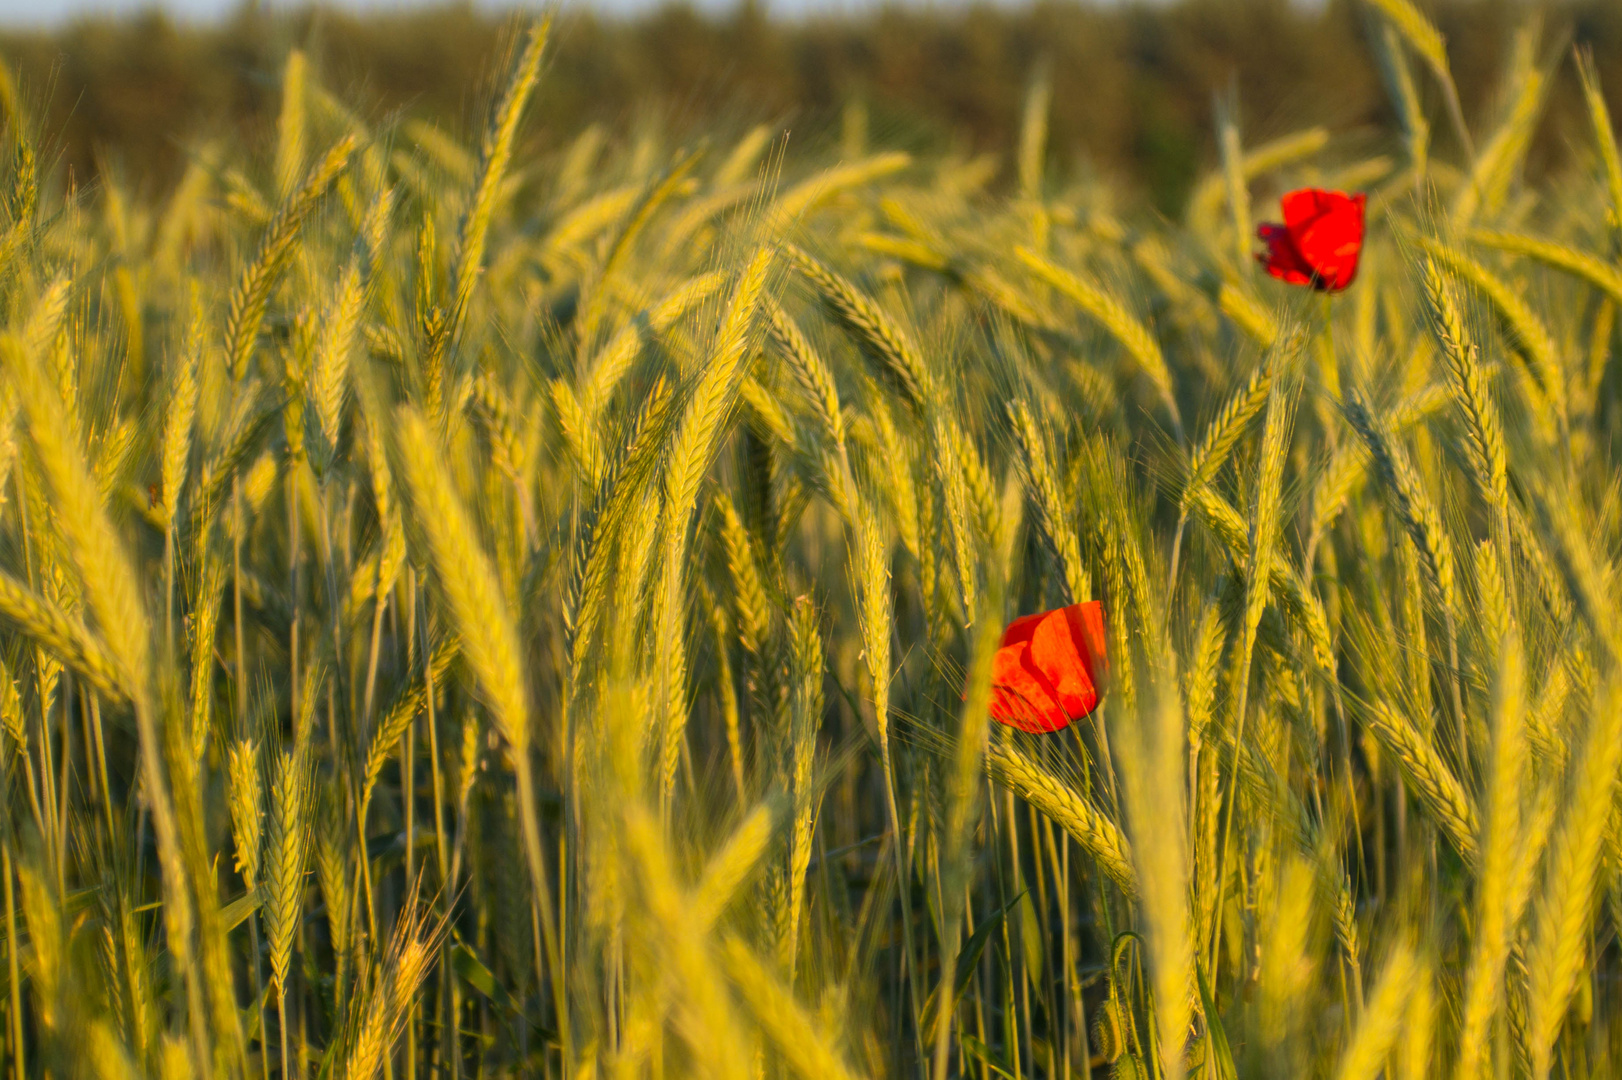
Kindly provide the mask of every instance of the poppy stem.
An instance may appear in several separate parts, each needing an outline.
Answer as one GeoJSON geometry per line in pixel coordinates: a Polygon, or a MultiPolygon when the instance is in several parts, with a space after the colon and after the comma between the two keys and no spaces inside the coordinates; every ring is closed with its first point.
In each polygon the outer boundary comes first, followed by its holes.
{"type": "Polygon", "coordinates": [[[1333,303],[1331,293],[1325,292],[1322,297],[1324,335],[1320,358],[1320,378],[1323,384],[1336,398],[1340,397],[1340,383],[1338,359],[1333,330],[1333,303]]]}

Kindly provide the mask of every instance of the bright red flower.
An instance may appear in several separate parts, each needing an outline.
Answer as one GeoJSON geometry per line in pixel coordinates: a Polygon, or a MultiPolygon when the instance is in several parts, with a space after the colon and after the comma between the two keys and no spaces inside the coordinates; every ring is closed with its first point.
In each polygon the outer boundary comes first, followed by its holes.
{"type": "Polygon", "coordinates": [[[1030,732],[1053,732],[1090,714],[1097,705],[1107,667],[1104,615],[1100,602],[1093,601],[1016,619],[1008,628],[993,661],[991,715],[996,721],[1030,732]]]}
{"type": "Polygon", "coordinates": [[[1285,194],[1281,201],[1285,224],[1263,223],[1257,229],[1258,237],[1268,245],[1268,252],[1256,256],[1270,275],[1292,284],[1308,285],[1320,291],[1338,292],[1353,284],[1364,237],[1366,196],[1362,193],[1350,196],[1338,191],[1303,189],[1285,194]]]}

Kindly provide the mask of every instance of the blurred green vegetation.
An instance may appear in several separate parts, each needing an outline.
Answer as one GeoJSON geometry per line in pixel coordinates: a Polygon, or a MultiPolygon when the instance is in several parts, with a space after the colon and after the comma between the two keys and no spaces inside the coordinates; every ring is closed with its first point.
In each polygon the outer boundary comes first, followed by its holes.
{"type": "MultiPolygon", "coordinates": [[[[1311,8],[1281,0],[1181,0],[1166,5],[1042,3],[1012,9],[982,4],[931,11],[890,5],[861,14],[782,19],[749,2],[721,16],[672,5],[636,18],[607,18],[576,10],[563,15],[528,136],[537,151],[559,147],[590,123],[627,140],[650,128],[675,135],[769,122],[791,130],[789,153],[826,152],[829,142],[869,132],[875,141],[936,151],[1002,154],[1008,175],[1021,101],[1035,71],[1051,71],[1053,168],[1110,176],[1166,214],[1179,211],[1197,170],[1214,159],[1212,114],[1215,101],[1237,99],[1248,145],[1316,123],[1365,138],[1371,151],[1396,128],[1365,42],[1368,14],[1362,0],[1337,0],[1311,8]]],[[[463,135],[476,125],[506,18],[462,5],[363,16],[318,8],[271,14],[246,8],[218,25],[180,25],[159,14],[81,22],[57,33],[0,34],[0,48],[43,123],[56,177],[82,184],[107,167],[136,189],[153,195],[172,183],[202,137],[262,148],[273,136],[281,62],[290,46],[306,48],[326,85],[376,118],[403,109],[463,135]]],[[[1517,0],[1446,0],[1424,6],[1446,37],[1466,109],[1473,119],[1494,108],[1490,90],[1513,31],[1533,7],[1517,0]]],[[[1615,112],[1622,112],[1622,4],[1612,0],[1561,0],[1543,5],[1551,62],[1575,45],[1592,50],[1615,112]]],[[[1562,67],[1528,165],[1535,171],[1556,168],[1580,145],[1581,106],[1569,67],[1562,67]]]]}

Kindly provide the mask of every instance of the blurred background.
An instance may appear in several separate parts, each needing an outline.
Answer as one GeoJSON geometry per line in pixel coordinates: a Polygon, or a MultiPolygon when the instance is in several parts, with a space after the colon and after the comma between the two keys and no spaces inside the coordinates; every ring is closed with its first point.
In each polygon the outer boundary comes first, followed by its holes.
{"type": "MultiPolygon", "coordinates": [[[[643,0],[563,7],[526,135],[532,153],[560,147],[589,124],[613,139],[634,140],[639,131],[720,133],[763,122],[791,131],[787,152],[826,152],[830,141],[997,156],[1006,181],[1024,93],[1036,71],[1051,72],[1053,167],[1070,175],[1103,174],[1168,216],[1179,213],[1195,176],[1214,161],[1213,109],[1236,100],[1247,146],[1314,124],[1328,125],[1349,153],[1376,152],[1396,128],[1365,42],[1369,13],[1359,0],[1307,5],[1279,0],[1176,0],[1171,3],[880,5],[848,0],[782,0],[781,5],[654,6],[643,0]]],[[[0,49],[41,125],[47,165],[59,182],[85,185],[111,169],[131,191],[158,197],[208,140],[262,147],[272,141],[283,58],[290,46],[304,47],[325,85],[378,120],[404,111],[458,134],[479,129],[490,94],[484,73],[506,69],[488,60],[509,38],[511,13],[482,3],[441,6],[360,1],[336,7],[231,6],[234,0],[168,0],[168,6],[128,10],[137,0],[0,0],[0,49]]],[[[1471,122],[1496,107],[1490,93],[1514,30],[1533,8],[1520,0],[1444,0],[1423,4],[1444,33],[1471,122]]],[[[1551,67],[1575,45],[1593,50],[1614,115],[1622,114],[1622,1],[1555,0],[1541,5],[1551,67]]],[[[1560,168],[1586,144],[1576,81],[1562,63],[1528,167],[1533,173],[1560,168]]]]}

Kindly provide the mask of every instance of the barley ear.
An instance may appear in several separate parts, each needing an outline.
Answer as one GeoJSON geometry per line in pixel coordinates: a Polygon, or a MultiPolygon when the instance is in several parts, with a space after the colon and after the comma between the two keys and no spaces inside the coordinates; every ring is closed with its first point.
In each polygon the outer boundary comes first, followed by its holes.
{"type": "Polygon", "coordinates": [[[309,760],[303,749],[283,750],[276,759],[272,789],[272,808],[265,843],[266,898],[262,909],[267,931],[273,980],[279,991],[285,993],[290,972],[294,941],[302,913],[306,862],[312,834],[309,811],[311,781],[309,760]]]}
{"type": "Polygon", "coordinates": [[[254,259],[248,264],[232,293],[226,325],[226,355],[233,377],[239,381],[246,377],[267,306],[277,283],[294,257],[299,231],[321,198],[345,167],[357,144],[355,136],[350,134],[338,142],[308,172],[302,185],[287,198],[267,226],[254,259]]]}
{"type": "Polygon", "coordinates": [[[529,707],[518,634],[493,566],[485,552],[473,520],[457,494],[437,448],[438,441],[422,416],[406,405],[397,411],[395,449],[415,518],[426,540],[435,580],[450,609],[464,655],[491,708],[492,715],[515,756],[527,753],[529,742],[529,707]]]}
{"type": "Polygon", "coordinates": [[[227,786],[235,853],[234,865],[249,890],[257,888],[260,873],[264,822],[264,805],[262,775],[258,749],[254,740],[250,738],[235,742],[228,751],[227,786]]]}
{"type": "Polygon", "coordinates": [[[1507,458],[1502,427],[1477,350],[1470,337],[1450,286],[1433,260],[1427,259],[1425,266],[1425,287],[1433,318],[1433,326],[1446,363],[1451,387],[1465,418],[1468,450],[1482,496],[1498,513],[1508,515],[1507,458]]]}
{"type": "Polygon", "coordinates": [[[278,120],[274,170],[277,196],[284,199],[291,195],[303,167],[305,154],[307,62],[302,50],[294,49],[289,52],[283,71],[281,108],[278,120]]]}
{"type": "Polygon", "coordinates": [[[1603,167],[1610,200],[1609,214],[1618,243],[1622,243],[1622,156],[1619,152],[1614,128],[1599,80],[1598,70],[1591,51],[1579,47],[1575,55],[1584,95],[1595,136],[1595,141],[1603,167]]]}
{"type": "Polygon", "coordinates": [[[986,749],[986,766],[993,779],[1013,791],[1065,830],[1092,857],[1128,899],[1137,900],[1138,886],[1129,843],[1119,827],[1061,779],[1044,768],[1031,756],[1017,746],[1013,737],[999,732],[986,749]]]}
{"type": "Polygon", "coordinates": [[[454,339],[466,315],[475,283],[482,267],[489,230],[513,148],[524,107],[539,76],[541,57],[550,34],[551,18],[547,17],[532,23],[503,95],[494,107],[485,135],[477,178],[461,228],[449,329],[445,339],[454,339]]]}
{"type": "Polygon", "coordinates": [[[1102,289],[1028,248],[1016,248],[1016,255],[1032,273],[1070,300],[1118,341],[1155,387],[1180,437],[1182,422],[1174,391],[1172,376],[1160,345],[1148,328],[1117,299],[1102,289]]]}
{"type": "Polygon", "coordinates": [[[185,344],[173,373],[169,408],[166,413],[160,458],[160,495],[163,513],[169,529],[174,527],[180,497],[184,487],[193,438],[193,423],[198,402],[198,366],[205,343],[206,323],[198,285],[193,281],[189,299],[191,311],[185,344]]]}
{"type": "Polygon", "coordinates": [[[1395,1045],[1405,1022],[1405,1010],[1416,983],[1424,971],[1424,966],[1408,945],[1400,944],[1387,959],[1372,997],[1362,1015],[1352,1040],[1342,1055],[1334,1074],[1336,1080],[1373,1080],[1380,1075],[1387,1056],[1395,1045]]]}
{"type": "Polygon", "coordinates": [[[1533,942],[1527,956],[1529,1017],[1528,1028],[1534,1077],[1548,1076],[1556,1037],[1578,983],[1589,948],[1590,925],[1593,915],[1596,877],[1603,862],[1602,853],[1622,759],[1622,688],[1614,679],[1606,684],[1591,706],[1589,727],[1582,754],[1574,758],[1575,774],[1549,856],[1543,891],[1535,904],[1533,942]]]}
{"type": "Polygon", "coordinates": [[[1481,867],[1477,882],[1477,915],[1465,988],[1460,1046],[1455,1075],[1462,1079],[1475,1076],[1486,1057],[1491,1023],[1502,1004],[1503,975],[1523,897],[1516,897],[1512,882],[1524,834],[1520,813],[1527,759],[1525,683],[1525,660],[1518,637],[1508,632],[1502,637],[1493,697],[1493,750],[1487,796],[1487,811],[1480,841],[1481,867]]]}

